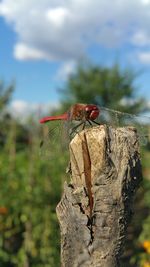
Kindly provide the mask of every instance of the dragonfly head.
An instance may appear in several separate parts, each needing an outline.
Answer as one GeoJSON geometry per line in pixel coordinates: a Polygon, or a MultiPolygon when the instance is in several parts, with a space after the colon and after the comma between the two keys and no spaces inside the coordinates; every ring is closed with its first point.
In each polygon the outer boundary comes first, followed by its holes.
{"type": "Polygon", "coordinates": [[[98,107],[96,105],[90,104],[88,105],[86,105],[85,110],[87,118],[87,119],[91,120],[95,120],[99,115],[100,112],[98,107]]]}

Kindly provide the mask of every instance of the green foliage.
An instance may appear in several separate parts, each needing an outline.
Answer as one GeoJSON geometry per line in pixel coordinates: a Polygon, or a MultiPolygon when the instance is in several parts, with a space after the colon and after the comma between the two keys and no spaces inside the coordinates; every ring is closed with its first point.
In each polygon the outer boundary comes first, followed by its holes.
{"type": "MultiPolygon", "coordinates": [[[[0,215],[1,225],[0,231],[4,233],[0,238],[0,262],[2,262],[3,266],[11,264],[14,266],[59,266],[59,255],[60,251],[59,232],[58,224],[55,212],[55,208],[60,198],[62,187],[62,182],[64,173],[64,156],[57,152],[49,161],[39,157],[39,149],[40,133],[38,127],[32,124],[32,130],[28,134],[29,144],[17,150],[16,136],[17,126],[14,122],[10,124],[6,143],[0,156],[1,172],[1,189],[0,202],[1,206],[7,207],[8,211],[7,215],[0,215]]],[[[57,144],[56,151],[59,151],[59,147],[57,144]]]]}
{"type": "MultiPolygon", "coordinates": [[[[42,127],[34,123],[32,119],[24,126],[4,112],[0,122],[1,129],[0,142],[0,176],[1,182],[0,205],[0,266],[13,267],[17,266],[21,267],[26,266],[39,267],[44,266],[60,266],[60,245],[59,228],[55,210],[56,206],[60,199],[65,173],[66,159],[65,153],[61,153],[58,141],[52,146],[52,157],[46,158],[40,156],[40,141],[43,135],[42,127]]],[[[3,88],[3,95],[8,96],[6,103],[10,100],[8,91],[3,88]]],[[[4,111],[6,107],[4,104],[3,97],[1,97],[3,104],[2,106],[4,111]]]]}
{"type": "Polygon", "coordinates": [[[130,263],[129,267],[130,266],[141,267],[149,267],[150,265],[150,218],[149,214],[150,208],[150,158],[150,151],[147,149],[142,149],[141,153],[142,157],[143,177],[144,178],[140,188],[137,193],[137,196],[134,202],[134,214],[131,226],[129,227],[127,243],[127,247],[130,252],[130,257],[128,258],[130,263]],[[149,250],[145,247],[145,243],[149,242],[149,250]]]}
{"type": "MultiPolygon", "coordinates": [[[[47,156],[39,156],[39,148],[41,137],[48,133],[48,127],[42,127],[34,122],[31,118],[26,125],[22,125],[8,114],[5,111],[13,90],[13,84],[4,89],[4,83],[0,82],[0,108],[1,112],[0,125],[0,179],[1,183],[0,204],[0,266],[7,267],[55,267],[60,266],[60,243],[59,228],[55,210],[57,203],[59,202],[62,191],[63,183],[66,178],[65,169],[67,165],[67,153],[62,152],[59,141],[59,129],[56,124],[54,128],[58,129],[56,136],[53,136],[53,131],[50,132],[50,148],[47,142],[45,146],[48,152],[47,156]]],[[[67,108],[72,103],[78,102],[87,103],[93,103],[112,108],[135,113],[144,110],[144,99],[139,99],[134,102],[133,100],[136,94],[134,82],[136,76],[131,70],[121,70],[117,64],[110,68],[106,68],[88,65],[87,67],[80,65],[77,69],[75,74],[71,75],[63,91],[63,95],[62,110],[57,110],[56,114],[67,108]],[[122,105],[122,101],[126,99],[130,100],[132,104],[128,105],[122,105]]],[[[148,210],[150,203],[150,190],[147,173],[150,173],[149,167],[150,153],[148,150],[143,153],[145,157],[143,161],[144,171],[145,180],[137,196],[135,208],[136,212],[129,231],[127,242],[127,253],[123,259],[123,266],[138,266],[143,259],[143,253],[146,261],[147,259],[147,253],[138,248],[147,239],[149,239],[150,225],[148,210]]]]}
{"type": "Polygon", "coordinates": [[[145,108],[145,103],[144,99],[140,98],[135,101],[136,89],[135,84],[135,80],[138,76],[130,69],[122,70],[117,63],[111,68],[106,67],[102,67],[89,64],[89,65],[80,64],[74,74],[71,74],[65,86],[62,90],[64,105],[67,106],[71,103],[92,103],[126,112],[137,113],[141,111],[145,108]],[[126,105],[122,105],[122,101],[125,101],[126,105]]]}
{"type": "Polygon", "coordinates": [[[14,90],[14,84],[10,84],[6,89],[5,86],[5,85],[3,81],[0,81],[0,110],[2,111],[6,106],[9,102],[12,94],[14,90]]]}

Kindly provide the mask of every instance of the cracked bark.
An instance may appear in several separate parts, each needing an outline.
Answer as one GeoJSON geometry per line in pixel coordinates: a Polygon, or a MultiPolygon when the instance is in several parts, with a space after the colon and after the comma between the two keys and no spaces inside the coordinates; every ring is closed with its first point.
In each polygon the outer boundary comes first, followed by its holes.
{"type": "Polygon", "coordinates": [[[132,200],[142,178],[139,150],[138,137],[135,128],[130,127],[120,128],[107,127],[105,124],[100,126],[87,129],[76,135],[70,144],[71,178],[70,185],[64,184],[64,192],[61,200],[56,209],[61,231],[61,267],[118,267],[121,253],[128,223],[131,216],[132,206],[132,200]]]}

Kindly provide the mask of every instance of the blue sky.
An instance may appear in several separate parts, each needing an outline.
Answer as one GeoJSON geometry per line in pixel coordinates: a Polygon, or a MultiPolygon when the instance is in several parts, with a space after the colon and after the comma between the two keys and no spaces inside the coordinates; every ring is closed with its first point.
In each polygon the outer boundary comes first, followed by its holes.
{"type": "Polygon", "coordinates": [[[31,60],[26,60],[21,61],[16,59],[13,55],[13,48],[15,44],[17,38],[16,33],[12,30],[10,26],[6,24],[3,18],[0,18],[0,35],[2,38],[0,44],[0,67],[1,71],[0,73],[1,79],[5,81],[7,85],[12,81],[16,81],[16,89],[14,93],[14,99],[18,100],[22,100],[30,102],[47,102],[49,97],[49,101],[58,101],[58,97],[57,93],[55,89],[59,84],[59,80],[55,79],[55,74],[59,66],[58,62],[48,62],[42,59],[37,61],[31,60]]]}
{"type": "Polygon", "coordinates": [[[22,0],[18,1],[10,0],[0,0],[0,76],[8,85],[12,80],[16,80],[16,89],[13,96],[12,105],[14,109],[23,110],[28,107],[49,104],[54,105],[58,103],[60,98],[57,89],[63,85],[69,73],[73,72],[79,59],[86,57],[99,64],[111,66],[117,59],[122,66],[129,66],[136,70],[141,70],[142,74],[137,81],[139,89],[137,95],[144,95],[150,103],[150,7],[150,0],[114,0],[110,8],[110,1],[106,0],[63,0],[41,0],[37,1],[33,0],[22,0]]]}

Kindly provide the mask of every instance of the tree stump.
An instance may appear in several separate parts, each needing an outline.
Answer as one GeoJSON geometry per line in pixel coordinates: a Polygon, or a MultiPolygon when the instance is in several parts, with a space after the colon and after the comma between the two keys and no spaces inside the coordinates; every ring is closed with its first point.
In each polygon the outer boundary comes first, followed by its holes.
{"type": "Polygon", "coordinates": [[[132,200],[142,178],[139,150],[138,136],[135,128],[131,127],[121,128],[114,128],[110,126],[103,125],[92,128],[85,129],[74,137],[70,144],[71,180],[69,184],[65,183],[64,188],[64,192],[61,200],[56,209],[61,231],[61,267],[118,267],[120,257],[128,223],[131,216],[132,204],[132,200]]]}

